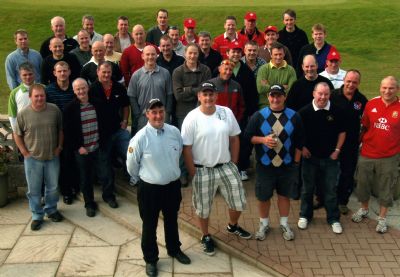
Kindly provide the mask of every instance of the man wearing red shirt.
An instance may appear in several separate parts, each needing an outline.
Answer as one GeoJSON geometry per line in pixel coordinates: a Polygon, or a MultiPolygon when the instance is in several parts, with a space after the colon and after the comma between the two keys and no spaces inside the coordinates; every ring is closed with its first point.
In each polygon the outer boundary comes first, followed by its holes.
{"type": "Polygon", "coordinates": [[[222,34],[216,37],[215,36],[214,42],[212,46],[213,49],[217,51],[222,55],[223,59],[227,59],[227,53],[228,47],[231,42],[239,41],[243,46],[247,38],[245,36],[239,33],[236,33],[236,18],[233,16],[227,16],[225,22],[224,27],[226,32],[222,34]]]}
{"type": "Polygon", "coordinates": [[[397,95],[399,91],[399,84],[397,79],[391,75],[383,79],[380,86],[380,96],[372,99],[367,103],[364,112],[361,122],[362,126],[361,137],[362,145],[356,173],[358,199],[361,203],[361,207],[352,217],[352,221],[359,223],[368,213],[368,204],[371,192],[376,193],[380,206],[380,210],[376,230],[379,234],[387,232],[387,227],[386,216],[388,209],[393,203],[393,188],[396,184],[399,173],[398,168],[400,157],[400,103],[397,95]]]}
{"type": "Polygon", "coordinates": [[[185,47],[188,43],[198,43],[198,36],[197,36],[195,31],[196,25],[196,21],[192,18],[186,18],[184,21],[184,33],[180,38],[180,40],[185,47]]]}
{"type": "Polygon", "coordinates": [[[244,27],[237,33],[244,36],[246,40],[244,41],[246,42],[251,40],[256,42],[258,46],[263,46],[265,43],[264,34],[257,29],[256,25],[257,16],[255,12],[247,12],[244,18],[244,27]]]}
{"type": "MultiPolygon", "coordinates": [[[[124,77],[126,87],[128,86],[131,77],[135,71],[141,68],[145,64],[141,56],[144,48],[147,45],[152,45],[145,41],[146,35],[143,25],[135,25],[132,30],[132,38],[134,39],[134,43],[123,51],[120,62],[120,68],[122,73],[124,77]]],[[[158,47],[155,46],[156,50],[158,55],[159,53],[158,47]]]]}

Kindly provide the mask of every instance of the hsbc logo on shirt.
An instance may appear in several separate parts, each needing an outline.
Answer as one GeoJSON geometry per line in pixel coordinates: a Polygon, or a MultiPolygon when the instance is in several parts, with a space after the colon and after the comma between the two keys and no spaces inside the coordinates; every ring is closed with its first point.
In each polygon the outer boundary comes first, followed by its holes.
{"type": "Polygon", "coordinates": [[[377,120],[379,121],[374,123],[374,128],[380,129],[382,130],[389,131],[390,129],[390,125],[388,124],[387,123],[388,120],[386,118],[382,117],[377,120]]]}

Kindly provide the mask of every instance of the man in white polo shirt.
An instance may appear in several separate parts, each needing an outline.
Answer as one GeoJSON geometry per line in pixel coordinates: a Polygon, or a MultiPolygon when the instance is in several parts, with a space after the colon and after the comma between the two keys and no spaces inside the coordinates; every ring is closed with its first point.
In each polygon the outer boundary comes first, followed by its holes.
{"type": "Polygon", "coordinates": [[[183,151],[185,162],[189,175],[192,179],[193,189],[193,201],[199,221],[200,227],[203,234],[201,241],[206,255],[214,255],[214,244],[208,231],[208,226],[209,216],[213,199],[218,189],[226,201],[229,207],[229,223],[226,230],[231,234],[235,234],[242,238],[247,239],[251,239],[251,234],[243,229],[237,224],[241,213],[244,209],[246,205],[245,194],[238,169],[236,165],[239,158],[239,139],[240,129],[233,113],[229,108],[222,106],[216,105],[217,95],[216,89],[214,84],[206,81],[200,85],[198,96],[200,106],[188,113],[187,117],[184,119],[181,131],[184,146],[183,151]]]}

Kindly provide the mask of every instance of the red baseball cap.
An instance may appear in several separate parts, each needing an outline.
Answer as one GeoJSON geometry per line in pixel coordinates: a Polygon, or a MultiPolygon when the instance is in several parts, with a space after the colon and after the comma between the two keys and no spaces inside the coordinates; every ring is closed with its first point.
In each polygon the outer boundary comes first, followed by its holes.
{"type": "Polygon", "coordinates": [[[340,61],[341,59],[341,57],[338,51],[336,50],[332,50],[334,51],[331,51],[328,53],[327,60],[331,61],[332,60],[336,60],[340,61]]]}
{"type": "Polygon", "coordinates": [[[270,25],[266,27],[264,33],[266,33],[270,31],[272,31],[277,33],[278,31],[277,27],[272,25],[270,25]]]}
{"type": "Polygon", "coordinates": [[[229,50],[238,49],[243,50],[243,46],[241,42],[237,40],[234,41],[230,43],[229,42],[228,48],[229,50]]]}
{"type": "Polygon", "coordinates": [[[257,20],[257,18],[256,13],[252,12],[247,12],[244,18],[245,19],[249,21],[255,20],[253,21],[257,20]]]}
{"type": "Polygon", "coordinates": [[[184,21],[184,27],[189,28],[196,28],[196,21],[192,18],[186,18],[184,21]]]}

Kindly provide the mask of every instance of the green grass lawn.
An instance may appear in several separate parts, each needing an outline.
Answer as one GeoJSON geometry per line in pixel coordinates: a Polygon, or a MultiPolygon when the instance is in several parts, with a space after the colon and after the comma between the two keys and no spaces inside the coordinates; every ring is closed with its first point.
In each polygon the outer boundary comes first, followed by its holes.
{"type": "Polygon", "coordinates": [[[116,18],[120,15],[125,15],[129,17],[131,26],[141,23],[147,29],[155,24],[155,14],[158,8],[165,8],[169,10],[170,16],[170,25],[182,26],[183,18],[192,17],[198,21],[198,30],[209,30],[214,36],[223,32],[223,24],[225,15],[235,15],[238,19],[238,25],[242,28],[244,12],[251,10],[258,13],[258,27],[263,30],[266,25],[275,25],[282,29],[281,13],[288,8],[292,8],[296,10],[298,18],[298,25],[308,33],[310,39],[310,28],[315,23],[322,23],[328,27],[328,42],[335,45],[341,53],[343,61],[342,69],[357,68],[362,72],[362,79],[361,90],[370,98],[378,94],[379,82],[386,75],[394,75],[398,77],[400,67],[398,59],[400,40],[400,34],[398,22],[400,15],[400,1],[349,1],[331,0],[328,5],[325,1],[313,1],[309,0],[287,1],[255,0],[251,1],[229,0],[212,1],[208,0],[193,1],[185,0],[176,1],[142,0],[116,0],[112,1],[92,0],[83,1],[79,0],[60,1],[39,0],[28,3],[24,0],[1,0],[2,14],[0,18],[0,61],[1,65],[0,70],[0,113],[6,113],[9,90],[5,80],[4,63],[7,54],[15,49],[13,34],[16,29],[23,28],[27,29],[30,35],[30,47],[39,51],[41,42],[51,35],[50,26],[50,19],[56,15],[64,16],[67,23],[67,32],[69,36],[75,35],[80,28],[81,15],[88,13],[93,15],[96,20],[96,31],[100,33],[108,32],[114,34],[116,30],[116,18]]]}

